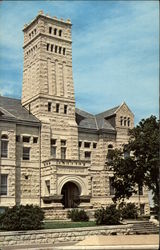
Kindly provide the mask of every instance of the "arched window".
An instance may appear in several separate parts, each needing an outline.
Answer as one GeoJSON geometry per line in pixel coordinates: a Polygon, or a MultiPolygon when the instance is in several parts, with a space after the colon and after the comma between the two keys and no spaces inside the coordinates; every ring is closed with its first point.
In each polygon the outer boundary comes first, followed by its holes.
{"type": "Polygon", "coordinates": [[[62,36],[62,30],[59,30],[59,36],[62,36]]]}
{"type": "Polygon", "coordinates": [[[124,126],[126,126],[126,125],[127,120],[125,116],[124,118],[124,126]]]}
{"type": "Polygon", "coordinates": [[[52,27],[49,27],[49,32],[51,35],[52,31],[52,27]]]}
{"type": "Polygon", "coordinates": [[[2,135],[1,138],[1,157],[6,158],[8,157],[8,136],[6,135],[2,135]]]}
{"type": "Polygon", "coordinates": [[[113,149],[113,145],[111,144],[109,144],[108,147],[107,160],[109,164],[113,159],[112,153],[113,149]]]}
{"type": "Polygon", "coordinates": [[[122,127],[123,123],[123,117],[121,115],[120,120],[120,124],[122,127]]]}
{"type": "Polygon", "coordinates": [[[130,118],[128,118],[128,128],[130,125],[130,118]]]}
{"type": "Polygon", "coordinates": [[[55,27],[54,31],[54,35],[57,35],[57,29],[55,27]]]}

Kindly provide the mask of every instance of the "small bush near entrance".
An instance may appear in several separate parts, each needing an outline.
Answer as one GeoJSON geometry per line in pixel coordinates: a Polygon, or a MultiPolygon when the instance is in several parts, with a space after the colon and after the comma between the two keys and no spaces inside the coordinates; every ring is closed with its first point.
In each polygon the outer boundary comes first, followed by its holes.
{"type": "Polygon", "coordinates": [[[122,219],[137,219],[138,215],[138,209],[134,203],[121,203],[119,206],[119,207],[121,214],[122,219]]]}
{"type": "Polygon", "coordinates": [[[40,207],[31,205],[27,205],[25,206],[21,205],[19,206],[15,206],[11,208],[7,208],[5,212],[1,215],[0,216],[0,229],[9,231],[28,230],[34,230],[41,229],[43,225],[44,215],[44,213],[40,207]]]}
{"type": "Polygon", "coordinates": [[[120,224],[120,212],[117,208],[116,210],[116,205],[113,204],[113,205],[108,206],[105,208],[98,209],[95,213],[96,224],[99,225],[115,225],[120,224]]]}
{"type": "Polygon", "coordinates": [[[69,217],[72,221],[76,222],[81,221],[88,221],[89,219],[88,215],[87,214],[84,210],[73,209],[73,210],[68,211],[68,219],[69,217]]]}

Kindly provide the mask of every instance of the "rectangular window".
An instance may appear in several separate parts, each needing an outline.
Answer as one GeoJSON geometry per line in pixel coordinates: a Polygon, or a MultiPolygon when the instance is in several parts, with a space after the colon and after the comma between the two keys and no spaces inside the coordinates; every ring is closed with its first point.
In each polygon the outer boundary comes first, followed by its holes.
{"type": "Polygon", "coordinates": [[[23,158],[22,156],[23,160],[30,160],[30,148],[28,147],[23,147],[23,158]]]}
{"type": "Polygon", "coordinates": [[[50,102],[48,102],[48,112],[51,112],[51,107],[52,103],[50,102]]]}
{"type": "Polygon", "coordinates": [[[51,52],[53,52],[53,44],[51,44],[51,52]]]}
{"type": "Polygon", "coordinates": [[[82,145],[82,142],[80,140],[79,142],[79,147],[83,146],[82,145]]]}
{"type": "Polygon", "coordinates": [[[62,147],[61,148],[61,159],[66,159],[66,148],[62,147]]]}
{"type": "Polygon", "coordinates": [[[55,145],[56,143],[56,139],[51,139],[51,145],[55,145]]]}
{"type": "Polygon", "coordinates": [[[28,136],[23,136],[23,142],[29,143],[30,141],[30,137],[28,136]]]}
{"type": "Polygon", "coordinates": [[[2,140],[1,141],[1,157],[6,158],[8,157],[8,141],[2,140]]]}
{"type": "Polygon", "coordinates": [[[55,53],[57,53],[57,49],[58,49],[57,45],[55,45],[55,53]]]}
{"type": "Polygon", "coordinates": [[[56,158],[56,147],[51,145],[51,156],[54,158],[56,158]]]}
{"type": "Polygon", "coordinates": [[[61,140],[61,146],[66,146],[66,140],[61,140]]]}
{"type": "Polygon", "coordinates": [[[84,142],[84,147],[86,148],[90,148],[90,142],[84,142]]]}
{"type": "Polygon", "coordinates": [[[16,135],[16,142],[20,142],[20,135],[16,135]]]}
{"type": "Polygon", "coordinates": [[[87,152],[86,150],[85,155],[85,159],[90,159],[91,157],[91,152],[87,152]]]}
{"type": "Polygon", "coordinates": [[[38,137],[33,137],[33,143],[37,143],[38,141],[38,137]]]}
{"type": "Polygon", "coordinates": [[[45,181],[47,194],[50,194],[50,180],[47,180],[45,181]]]}
{"type": "Polygon", "coordinates": [[[93,143],[93,148],[96,148],[97,147],[97,143],[93,143]]]}
{"type": "Polygon", "coordinates": [[[58,104],[56,104],[56,112],[59,113],[59,109],[60,105],[58,104]]]}
{"type": "Polygon", "coordinates": [[[63,49],[63,54],[64,56],[66,51],[64,47],[63,49]]]}
{"type": "Polygon", "coordinates": [[[0,177],[0,195],[7,195],[7,189],[8,175],[4,174],[1,174],[0,177]]]}
{"type": "Polygon", "coordinates": [[[113,182],[114,178],[113,177],[109,177],[109,185],[110,191],[110,195],[114,195],[115,193],[115,189],[113,185],[113,182]]]}
{"type": "Polygon", "coordinates": [[[67,105],[64,105],[64,114],[67,114],[67,105]]]}
{"type": "Polygon", "coordinates": [[[59,54],[61,54],[62,47],[59,47],[59,54]]]}
{"type": "Polygon", "coordinates": [[[49,49],[49,44],[47,42],[47,52],[49,49]]]}

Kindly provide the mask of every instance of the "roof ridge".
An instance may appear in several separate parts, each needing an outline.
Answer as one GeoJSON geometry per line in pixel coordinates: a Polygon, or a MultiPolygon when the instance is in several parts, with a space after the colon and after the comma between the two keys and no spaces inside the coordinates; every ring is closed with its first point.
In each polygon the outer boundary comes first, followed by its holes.
{"type": "Polygon", "coordinates": [[[94,117],[97,130],[98,128],[98,126],[96,116],[94,114],[94,117]]]}
{"type": "Polygon", "coordinates": [[[100,113],[96,114],[96,116],[100,115],[115,109],[115,110],[119,108],[121,106],[119,105],[117,106],[116,106],[112,108],[106,110],[100,113]]]}
{"type": "Polygon", "coordinates": [[[0,95],[0,98],[10,99],[18,101],[21,101],[21,99],[19,99],[11,97],[4,96],[0,95]]]}

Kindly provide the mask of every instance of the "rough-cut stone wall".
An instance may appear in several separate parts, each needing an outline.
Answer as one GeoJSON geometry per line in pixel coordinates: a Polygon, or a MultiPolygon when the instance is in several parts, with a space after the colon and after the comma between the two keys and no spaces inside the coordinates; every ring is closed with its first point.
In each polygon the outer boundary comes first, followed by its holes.
{"type": "Polygon", "coordinates": [[[39,204],[40,197],[40,164],[39,160],[40,154],[40,146],[39,128],[20,125],[16,125],[15,123],[5,122],[0,122],[0,137],[3,133],[8,135],[8,158],[0,158],[0,174],[7,174],[8,176],[7,191],[7,195],[1,195],[0,200],[1,206],[11,206],[22,203],[23,204],[29,203],[32,204],[39,204]],[[30,160],[23,160],[23,147],[30,147],[30,160]],[[23,136],[30,136],[30,143],[23,142],[23,136]],[[33,137],[39,138],[38,139],[37,143],[33,143],[33,137]],[[18,141],[16,141],[16,136],[18,136],[18,141]]]}
{"type": "Polygon", "coordinates": [[[126,235],[130,234],[131,229],[131,225],[118,225],[114,226],[107,226],[91,227],[85,228],[63,229],[55,229],[35,231],[17,232],[0,232],[0,247],[12,246],[16,245],[20,246],[22,245],[45,244],[65,243],[69,242],[78,241],[84,240],[86,236],[95,235],[110,235],[114,234],[121,235],[126,235]]]}
{"type": "MultiPolygon", "coordinates": [[[[15,203],[15,171],[16,161],[15,163],[16,157],[16,126],[14,123],[4,122],[0,122],[0,139],[2,135],[7,135],[8,137],[8,157],[6,158],[2,158],[0,155],[0,174],[4,174],[8,175],[7,192],[7,197],[6,195],[0,196],[0,202],[1,206],[13,206],[15,203]]],[[[0,153],[1,151],[1,142],[0,144],[0,153]]]]}
{"type": "Polygon", "coordinates": [[[27,203],[40,205],[39,204],[40,198],[40,147],[40,137],[39,128],[36,127],[24,126],[17,125],[17,127],[16,132],[19,137],[20,135],[20,141],[16,143],[16,202],[18,203],[27,204],[27,203]],[[23,155],[23,147],[29,147],[30,149],[30,159],[28,160],[23,160],[22,153],[23,155]],[[27,142],[23,142],[23,136],[29,136],[31,141],[27,142]],[[34,138],[38,138],[36,143],[33,142],[34,138]]]}

